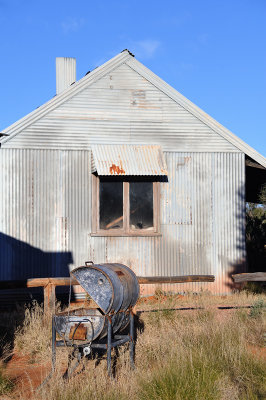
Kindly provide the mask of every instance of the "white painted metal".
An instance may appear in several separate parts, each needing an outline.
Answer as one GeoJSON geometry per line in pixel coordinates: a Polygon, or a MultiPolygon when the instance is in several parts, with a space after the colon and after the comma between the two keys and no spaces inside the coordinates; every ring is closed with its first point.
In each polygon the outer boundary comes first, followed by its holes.
{"type": "Polygon", "coordinates": [[[72,83],[76,82],[76,59],[74,58],[58,57],[56,59],[56,93],[57,95],[64,91],[70,87],[72,83]]]}
{"type": "Polygon", "coordinates": [[[167,176],[167,168],[162,151],[160,146],[152,145],[144,145],[140,146],[134,145],[92,145],[92,156],[93,160],[92,165],[92,172],[96,172],[100,176],[116,175],[131,176],[167,176]]]}

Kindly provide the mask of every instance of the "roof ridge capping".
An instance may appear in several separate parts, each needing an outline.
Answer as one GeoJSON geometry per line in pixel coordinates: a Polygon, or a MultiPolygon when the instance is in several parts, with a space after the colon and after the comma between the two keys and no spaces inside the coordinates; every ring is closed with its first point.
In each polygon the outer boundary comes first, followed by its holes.
{"type": "Polygon", "coordinates": [[[130,50],[126,49],[125,49],[121,51],[121,53],[125,52],[129,52],[127,53],[133,57],[135,57],[135,56],[130,50]]]}

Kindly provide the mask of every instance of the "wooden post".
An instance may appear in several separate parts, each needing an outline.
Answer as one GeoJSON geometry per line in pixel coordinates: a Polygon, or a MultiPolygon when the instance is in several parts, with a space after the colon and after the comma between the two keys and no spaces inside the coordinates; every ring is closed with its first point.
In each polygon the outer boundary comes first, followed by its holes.
{"type": "Polygon", "coordinates": [[[48,283],[44,288],[44,314],[53,313],[55,312],[55,304],[56,300],[55,293],[55,285],[52,283],[48,283]]]}

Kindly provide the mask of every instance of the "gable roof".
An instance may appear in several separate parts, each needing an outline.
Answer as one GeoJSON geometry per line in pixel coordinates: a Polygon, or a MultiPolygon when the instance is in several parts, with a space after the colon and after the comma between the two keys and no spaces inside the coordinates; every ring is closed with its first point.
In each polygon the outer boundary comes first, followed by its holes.
{"type": "Polygon", "coordinates": [[[57,95],[40,107],[16,122],[4,130],[2,134],[9,135],[0,139],[0,144],[8,142],[21,131],[53,110],[63,103],[71,98],[85,88],[89,86],[124,63],[126,64],[156,87],[166,95],[180,105],[214,131],[263,167],[266,168],[266,158],[259,153],[234,134],[219,123],[190,101],[134,58],[134,56],[127,49],[120,53],[73,84],[69,88],[57,95]]]}

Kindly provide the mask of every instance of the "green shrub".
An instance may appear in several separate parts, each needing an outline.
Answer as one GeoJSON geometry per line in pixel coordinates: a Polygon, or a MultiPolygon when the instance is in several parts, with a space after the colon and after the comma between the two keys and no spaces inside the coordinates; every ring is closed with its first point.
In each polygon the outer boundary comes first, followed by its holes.
{"type": "Polygon", "coordinates": [[[256,318],[261,316],[265,310],[266,308],[266,302],[262,299],[257,299],[254,304],[251,306],[249,316],[252,318],[256,318]]]}
{"type": "Polygon", "coordinates": [[[14,386],[14,383],[6,377],[3,374],[2,370],[0,368],[0,395],[4,395],[9,393],[13,390],[14,386]]]}

